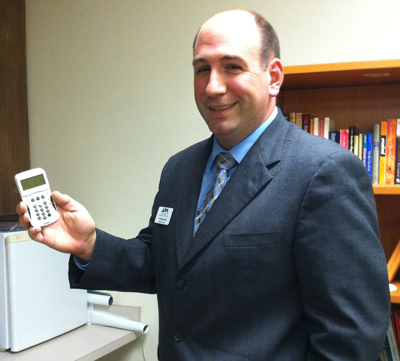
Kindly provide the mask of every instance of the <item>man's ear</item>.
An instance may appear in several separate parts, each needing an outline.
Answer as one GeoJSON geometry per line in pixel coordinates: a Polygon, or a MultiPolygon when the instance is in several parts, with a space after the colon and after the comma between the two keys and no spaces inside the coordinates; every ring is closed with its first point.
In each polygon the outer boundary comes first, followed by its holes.
{"type": "Polygon", "coordinates": [[[268,67],[268,71],[270,76],[269,95],[272,97],[278,96],[280,90],[281,84],[282,86],[284,76],[283,71],[283,67],[281,62],[279,58],[275,58],[271,59],[268,67]]]}

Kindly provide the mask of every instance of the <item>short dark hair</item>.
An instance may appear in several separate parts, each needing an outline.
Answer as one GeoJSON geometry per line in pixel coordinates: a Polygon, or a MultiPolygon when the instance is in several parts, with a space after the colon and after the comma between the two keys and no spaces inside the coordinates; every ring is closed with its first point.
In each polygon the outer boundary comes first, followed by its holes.
{"type": "MultiPolygon", "coordinates": [[[[273,56],[280,59],[280,47],[278,35],[270,23],[261,15],[253,11],[241,10],[246,12],[252,15],[260,35],[261,58],[260,60],[261,64],[267,67],[269,63],[270,58],[273,56]]],[[[201,27],[200,27],[195,36],[193,44],[193,52],[194,50],[201,27]]]]}
{"type": "Polygon", "coordinates": [[[278,36],[276,32],[270,23],[261,15],[252,11],[248,12],[253,15],[255,22],[260,34],[261,42],[261,63],[266,67],[268,66],[270,58],[273,56],[276,58],[280,58],[280,45],[278,36]]]}

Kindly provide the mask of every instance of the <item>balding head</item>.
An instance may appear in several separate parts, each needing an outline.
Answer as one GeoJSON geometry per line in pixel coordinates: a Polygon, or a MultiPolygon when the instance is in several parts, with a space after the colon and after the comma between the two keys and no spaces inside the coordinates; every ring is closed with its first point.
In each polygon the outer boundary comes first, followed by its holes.
{"type": "Polygon", "coordinates": [[[233,26],[232,32],[238,32],[239,36],[242,34],[240,30],[249,20],[255,24],[259,34],[260,44],[260,58],[261,64],[266,68],[271,58],[280,58],[280,46],[278,37],[272,25],[262,16],[256,12],[237,9],[232,10],[228,10],[217,14],[210,18],[201,26],[196,35],[193,44],[193,52],[200,32],[208,23],[208,25],[213,22],[218,22],[233,26]]]}

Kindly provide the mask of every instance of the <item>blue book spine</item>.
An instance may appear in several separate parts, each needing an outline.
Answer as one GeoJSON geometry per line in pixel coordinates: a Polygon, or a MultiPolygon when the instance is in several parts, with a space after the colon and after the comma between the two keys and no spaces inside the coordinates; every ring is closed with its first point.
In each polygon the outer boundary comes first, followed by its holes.
{"type": "Polygon", "coordinates": [[[339,144],[340,142],[340,132],[338,131],[329,131],[329,139],[339,144]]]}
{"type": "Polygon", "coordinates": [[[367,144],[366,165],[367,170],[370,177],[372,180],[372,151],[373,137],[372,133],[368,133],[367,136],[367,144]]]}
{"type": "Polygon", "coordinates": [[[366,162],[367,160],[367,134],[363,134],[363,141],[362,148],[363,146],[362,153],[362,160],[365,167],[367,168],[366,162]]]}

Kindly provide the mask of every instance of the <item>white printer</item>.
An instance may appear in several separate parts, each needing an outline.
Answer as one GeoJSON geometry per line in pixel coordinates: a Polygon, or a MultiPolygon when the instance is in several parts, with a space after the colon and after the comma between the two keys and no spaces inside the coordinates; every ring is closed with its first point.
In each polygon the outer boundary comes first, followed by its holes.
{"type": "Polygon", "coordinates": [[[68,261],[69,255],[60,253],[31,240],[25,230],[17,232],[0,232],[0,350],[9,350],[13,352],[17,352],[45,341],[85,324],[88,320],[87,290],[71,290],[68,281],[68,261]]]}

